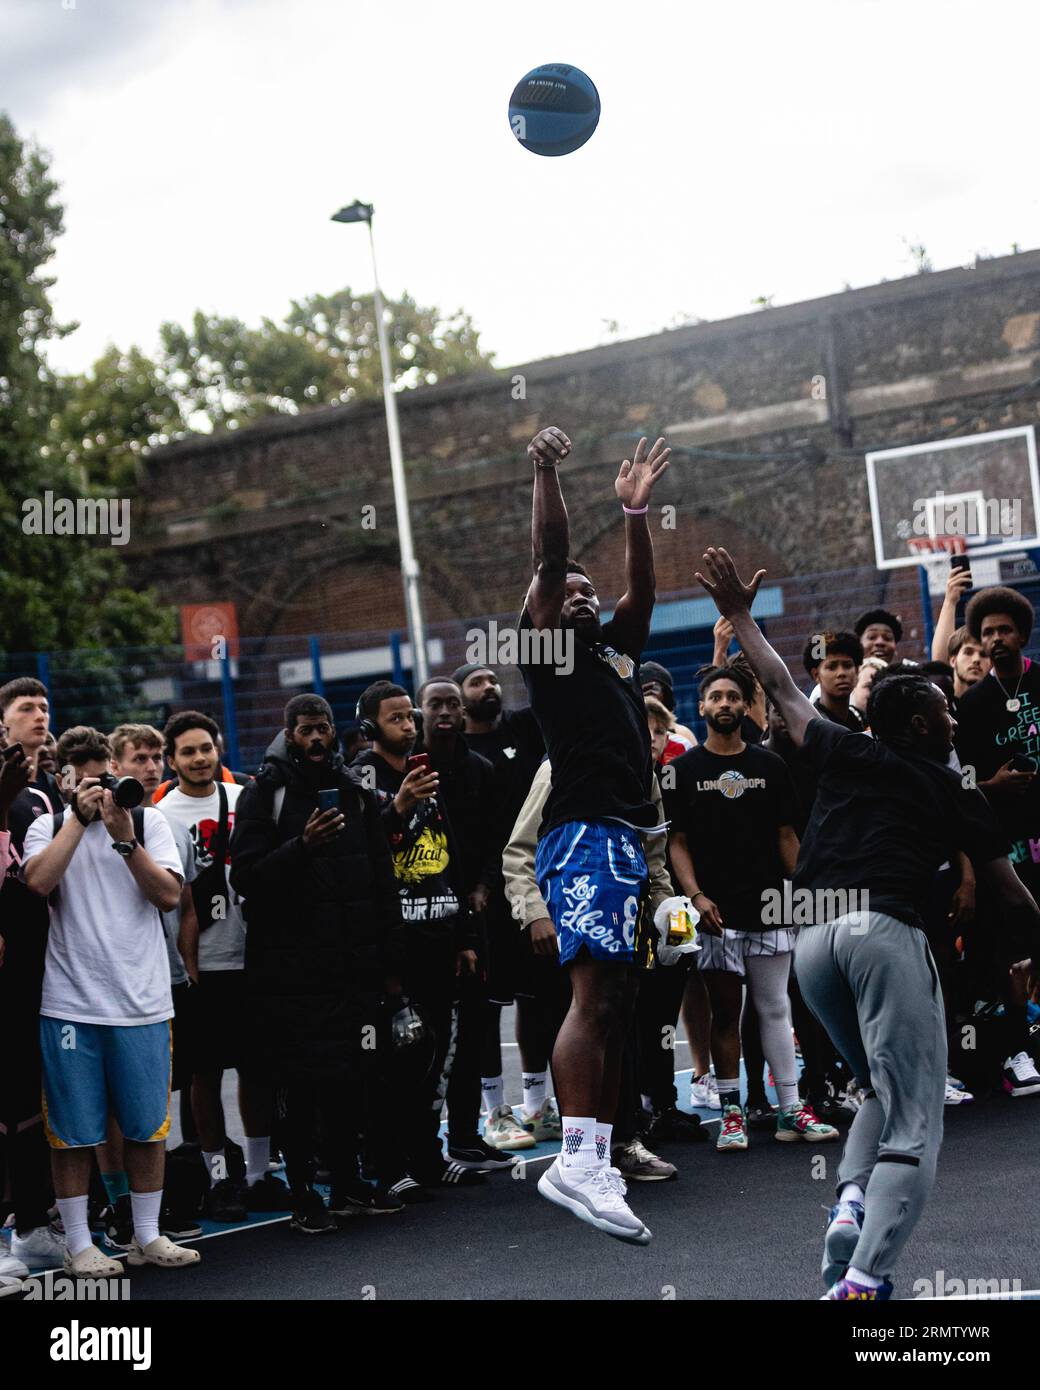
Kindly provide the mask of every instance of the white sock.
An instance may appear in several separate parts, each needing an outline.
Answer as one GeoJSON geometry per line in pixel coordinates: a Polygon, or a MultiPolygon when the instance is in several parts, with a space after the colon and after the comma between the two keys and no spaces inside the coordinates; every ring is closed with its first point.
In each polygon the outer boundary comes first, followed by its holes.
{"type": "Polygon", "coordinates": [[[493,1077],[481,1077],[481,1085],[483,1101],[486,1111],[489,1116],[497,1109],[504,1104],[504,1078],[500,1075],[493,1077]]]}
{"type": "Polygon", "coordinates": [[[845,1278],[859,1285],[871,1288],[878,1288],[882,1284],[883,1280],[873,1275],[862,1272],[850,1266],[846,1273],[845,1278]]]}
{"type": "Polygon", "coordinates": [[[546,1098],[547,1072],[543,1071],[539,1073],[523,1073],[522,1077],[523,1093],[523,1113],[528,1118],[542,1108],[546,1098]]]}
{"type": "Polygon", "coordinates": [[[798,1107],[801,1103],[797,1080],[789,1081],[775,1080],[779,1106],[783,1111],[798,1107]]]}
{"type": "Polygon", "coordinates": [[[131,1190],[131,1200],[134,1234],[139,1245],[142,1249],[159,1237],[159,1218],[163,1193],[161,1189],[154,1192],[139,1193],[131,1190]]]}
{"type": "Polygon", "coordinates": [[[88,1220],[88,1197],[84,1195],[70,1198],[57,1198],[57,1204],[64,1228],[66,1247],[69,1253],[73,1257],[90,1247],[92,1243],[88,1220]]]}
{"type": "Polygon", "coordinates": [[[560,1161],[563,1168],[594,1168],[599,1166],[596,1151],[596,1136],[597,1122],[595,1117],[570,1117],[562,1116],[563,1138],[560,1161]]]}
{"type": "Polygon", "coordinates": [[[203,1150],[203,1156],[209,1178],[211,1187],[227,1176],[225,1156],[223,1150],[209,1152],[203,1150]]]}
{"type": "Polygon", "coordinates": [[[858,1202],[862,1204],[865,1200],[865,1192],[859,1185],[851,1182],[843,1183],[837,1198],[840,1203],[858,1202]]]}
{"type": "Polygon", "coordinates": [[[270,1155],[270,1136],[254,1138],[246,1136],[244,1140],[247,1185],[251,1185],[262,1178],[266,1174],[270,1155]]]}
{"type": "Polygon", "coordinates": [[[597,1165],[603,1167],[611,1167],[611,1145],[613,1125],[596,1120],[595,1146],[597,1165]]]}

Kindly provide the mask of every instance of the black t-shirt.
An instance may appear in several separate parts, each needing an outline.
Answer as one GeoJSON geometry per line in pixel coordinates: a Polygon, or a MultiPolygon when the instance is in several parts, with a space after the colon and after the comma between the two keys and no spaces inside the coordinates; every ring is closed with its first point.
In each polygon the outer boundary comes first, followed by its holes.
{"type": "MultiPolygon", "coordinates": [[[[638,679],[640,653],[621,650],[615,635],[614,622],[603,625],[599,642],[588,645],[567,629],[554,630],[572,644],[573,669],[567,659],[559,668],[550,662],[521,663],[521,670],[552,767],[552,785],[543,813],[539,837],[563,823],[617,820],[645,829],[657,824],[657,812],[651,800],[651,743],[642,691],[638,679]]],[[[525,605],[520,618],[520,630],[536,631],[525,605]]]]}
{"type": "Polygon", "coordinates": [[[802,845],[794,882],[796,889],[868,892],[869,908],[921,928],[935,872],[960,850],[979,866],[1007,854],[1008,844],[983,794],[962,784],[961,777],[945,765],[919,755],[899,752],[867,734],[852,733],[821,717],[808,723],[803,749],[819,776],[816,798],[802,845]]]}
{"type": "MultiPolygon", "coordinates": [[[[956,748],[962,768],[974,768],[976,782],[987,781],[1016,754],[1029,758],[1040,771],[1040,666],[1031,662],[1019,682],[1004,680],[1004,691],[991,673],[972,686],[958,701],[956,748]],[[1008,698],[1017,698],[1021,704],[1017,712],[1006,709],[1008,698]]],[[[1017,869],[1027,868],[1031,875],[1040,872],[1040,776],[1025,791],[992,796],[993,812],[1011,843],[1010,858],[1017,869]]]]}
{"type": "Polygon", "coordinates": [[[545,754],[544,741],[532,710],[528,707],[519,710],[504,712],[495,728],[487,733],[465,733],[465,740],[468,747],[489,761],[495,769],[497,795],[501,803],[500,820],[508,837],[530,790],[536,772],[545,754]]]}
{"type": "Polygon", "coordinates": [[[740,754],[712,753],[702,744],[673,761],[674,788],[664,794],[666,814],[674,829],[684,832],[699,886],[719,907],[725,927],[745,931],[763,931],[763,894],[768,890],[782,891],[784,873],[778,846],[778,828],[794,824],[796,813],[794,793],[788,768],[780,757],[756,745],[746,745],[740,754]]]}

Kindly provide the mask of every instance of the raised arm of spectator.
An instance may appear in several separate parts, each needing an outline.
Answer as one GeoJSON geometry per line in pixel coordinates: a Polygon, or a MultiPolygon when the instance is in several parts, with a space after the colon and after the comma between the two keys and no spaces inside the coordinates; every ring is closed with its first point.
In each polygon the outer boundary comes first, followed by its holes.
{"type": "Polygon", "coordinates": [[[615,641],[627,654],[638,659],[648,639],[656,592],[652,537],[647,521],[650,496],[654,486],[667,469],[670,451],[660,437],[648,453],[646,438],[641,438],[632,459],[622,461],[614,489],[625,510],[626,544],[625,566],[626,574],[626,590],[617,603],[613,618],[615,641]]]}
{"type": "Polygon", "coordinates": [[[935,626],[931,647],[931,660],[949,663],[949,642],[956,628],[956,611],[960,599],[972,586],[970,570],[956,569],[951,568],[947,581],[943,602],[935,626]]]}
{"type": "Polygon", "coordinates": [[[537,434],[528,447],[528,455],[534,466],[534,478],[532,512],[532,554],[533,576],[526,600],[527,611],[536,630],[557,627],[566,592],[566,571],[569,552],[569,524],[556,467],[570,454],[571,442],[557,427],[548,427],[537,434]]]}
{"type": "Polygon", "coordinates": [[[796,685],[785,663],[766,640],[751,615],[751,606],[766,571],[758,570],[748,585],[743,583],[726,549],[709,548],[704,557],[706,576],[698,571],[695,576],[713,600],[721,615],[730,619],[735,636],[763,689],[779,708],[792,741],[801,747],[808,722],[819,717],[818,712],[796,685]]]}

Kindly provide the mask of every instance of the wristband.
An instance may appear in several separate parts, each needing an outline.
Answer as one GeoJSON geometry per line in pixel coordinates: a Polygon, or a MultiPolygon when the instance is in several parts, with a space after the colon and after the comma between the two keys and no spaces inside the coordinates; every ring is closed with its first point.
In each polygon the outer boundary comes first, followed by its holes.
{"type": "Polygon", "coordinates": [[[537,469],[546,471],[551,470],[555,470],[558,466],[556,462],[551,461],[547,463],[539,462],[536,461],[535,465],[537,469]]]}
{"type": "Polygon", "coordinates": [[[635,516],[647,514],[649,509],[648,503],[639,509],[632,509],[623,505],[623,512],[627,515],[635,516]]]}

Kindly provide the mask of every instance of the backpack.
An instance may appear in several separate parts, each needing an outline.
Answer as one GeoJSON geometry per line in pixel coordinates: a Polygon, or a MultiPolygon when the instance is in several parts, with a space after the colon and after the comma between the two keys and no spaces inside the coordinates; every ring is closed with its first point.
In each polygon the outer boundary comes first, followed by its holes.
{"type": "Polygon", "coordinates": [[[211,848],[211,863],[197,875],[190,886],[200,932],[207,930],[217,921],[227,921],[230,904],[226,865],[229,840],[229,806],[226,792],[223,782],[217,782],[219,805],[217,834],[211,848]]]}

